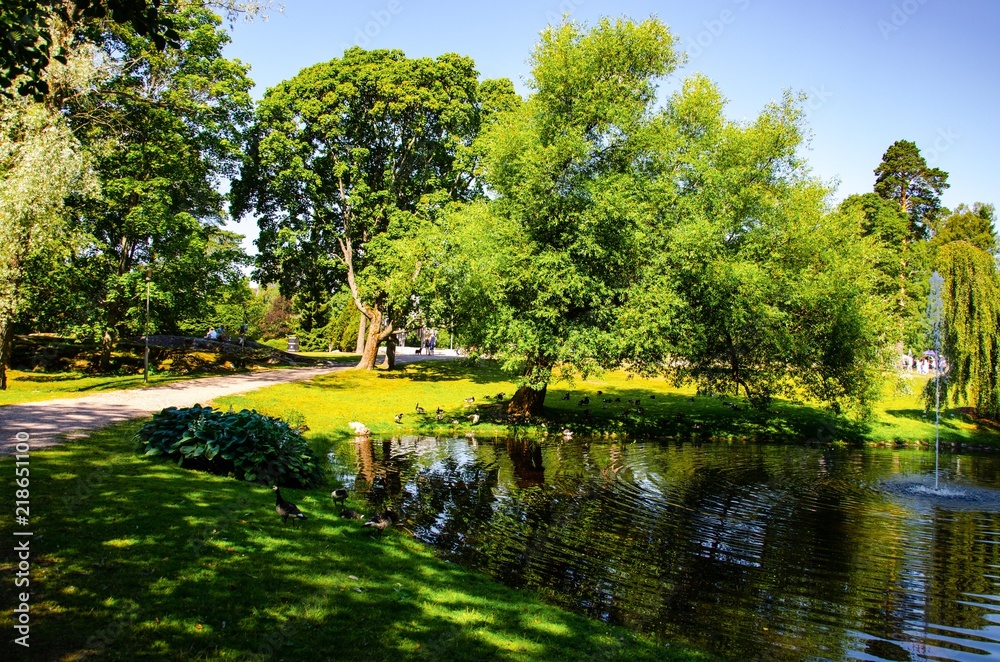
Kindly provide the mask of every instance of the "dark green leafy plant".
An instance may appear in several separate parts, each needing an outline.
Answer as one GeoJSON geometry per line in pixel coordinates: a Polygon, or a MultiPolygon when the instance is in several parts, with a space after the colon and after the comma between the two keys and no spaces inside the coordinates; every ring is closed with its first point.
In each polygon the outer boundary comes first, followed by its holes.
{"type": "Polygon", "coordinates": [[[284,421],[249,410],[225,413],[218,412],[209,407],[197,405],[190,408],[169,407],[156,414],[135,434],[142,452],[149,456],[167,456],[185,467],[222,475],[233,474],[237,479],[291,487],[313,487],[324,483],[324,471],[318,457],[299,432],[284,421]]]}

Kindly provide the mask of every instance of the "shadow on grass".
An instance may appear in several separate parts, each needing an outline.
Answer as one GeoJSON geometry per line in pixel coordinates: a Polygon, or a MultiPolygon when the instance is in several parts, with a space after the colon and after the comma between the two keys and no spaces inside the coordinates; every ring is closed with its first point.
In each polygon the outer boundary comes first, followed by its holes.
{"type": "Polygon", "coordinates": [[[415,382],[431,382],[468,380],[476,384],[480,385],[509,380],[493,362],[481,361],[474,364],[470,363],[468,359],[442,361],[441,360],[414,361],[397,367],[392,371],[384,370],[379,372],[379,378],[392,380],[403,379],[415,382]]]}
{"type": "MultiPolygon", "coordinates": [[[[480,575],[436,560],[425,547],[396,531],[377,541],[356,521],[337,518],[327,492],[283,490],[284,497],[297,503],[310,518],[299,527],[283,526],[274,509],[273,495],[267,488],[190,471],[132,454],[134,424],[113,427],[70,445],[32,454],[32,556],[32,650],[37,659],[78,658],[96,654],[104,658],[346,659],[369,660],[408,658],[463,660],[500,659],[580,659],[594,656],[627,659],[686,659],[679,650],[663,648],[618,629],[546,606],[530,595],[505,588],[480,575]]],[[[10,547],[4,554],[4,569],[10,571],[17,561],[10,547]]]]}

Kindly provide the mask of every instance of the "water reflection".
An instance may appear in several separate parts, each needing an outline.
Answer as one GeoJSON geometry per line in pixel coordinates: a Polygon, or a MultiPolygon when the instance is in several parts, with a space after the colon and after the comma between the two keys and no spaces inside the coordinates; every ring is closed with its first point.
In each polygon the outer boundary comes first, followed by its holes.
{"type": "MultiPolygon", "coordinates": [[[[394,502],[417,537],[437,547],[445,558],[482,570],[509,585],[533,589],[551,601],[591,616],[704,648],[730,659],[980,660],[1000,655],[1000,515],[995,508],[954,508],[890,497],[879,487],[887,478],[932,472],[933,454],[890,450],[839,451],[795,446],[601,441],[590,439],[560,439],[541,444],[523,440],[405,438],[391,441],[358,440],[354,466],[336,468],[343,479],[375,503],[394,502]]],[[[946,478],[995,488],[1000,468],[994,457],[943,457],[946,478]]]]}

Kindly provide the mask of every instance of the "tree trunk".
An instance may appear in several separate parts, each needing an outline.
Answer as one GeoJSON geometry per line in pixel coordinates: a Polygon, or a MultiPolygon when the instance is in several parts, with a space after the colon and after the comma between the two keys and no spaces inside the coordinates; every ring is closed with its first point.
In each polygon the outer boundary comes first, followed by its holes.
{"type": "Polygon", "coordinates": [[[538,390],[525,386],[520,387],[515,393],[508,405],[507,411],[510,416],[517,418],[523,418],[540,415],[543,410],[544,401],[547,389],[547,385],[538,390]]]}
{"type": "Polygon", "coordinates": [[[395,366],[395,360],[396,354],[395,350],[396,346],[395,335],[390,335],[386,340],[386,366],[389,371],[393,370],[395,366]]]}
{"type": "Polygon", "coordinates": [[[366,323],[367,319],[365,315],[361,313],[360,318],[355,352],[363,355],[365,348],[366,323]]]}
{"type": "Polygon", "coordinates": [[[378,350],[381,342],[390,336],[393,330],[393,325],[390,323],[383,325],[385,319],[383,313],[375,308],[372,313],[372,317],[369,321],[365,343],[364,351],[357,368],[367,370],[374,370],[377,359],[378,350]]]}
{"type": "Polygon", "coordinates": [[[8,322],[0,322],[0,391],[7,389],[7,368],[9,361],[13,335],[12,330],[12,325],[8,322]]]}
{"type": "Polygon", "coordinates": [[[101,350],[98,367],[100,372],[109,372],[111,356],[114,344],[114,330],[109,326],[104,332],[101,343],[101,350]]]}

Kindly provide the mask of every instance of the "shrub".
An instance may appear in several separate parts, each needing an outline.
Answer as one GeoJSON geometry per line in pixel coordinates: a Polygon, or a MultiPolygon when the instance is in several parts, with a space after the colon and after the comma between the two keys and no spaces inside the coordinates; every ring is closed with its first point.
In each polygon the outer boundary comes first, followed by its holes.
{"type": "Polygon", "coordinates": [[[324,483],[324,471],[318,457],[298,431],[282,420],[248,410],[225,413],[218,412],[209,407],[196,406],[188,408],[169,407],[154,415],[135,435],[141,449],[148,456],[162,455],[175,460],[182,466],[223,475],[233,474],[237,479],[291,487],[312,487],[324,483]]]}

